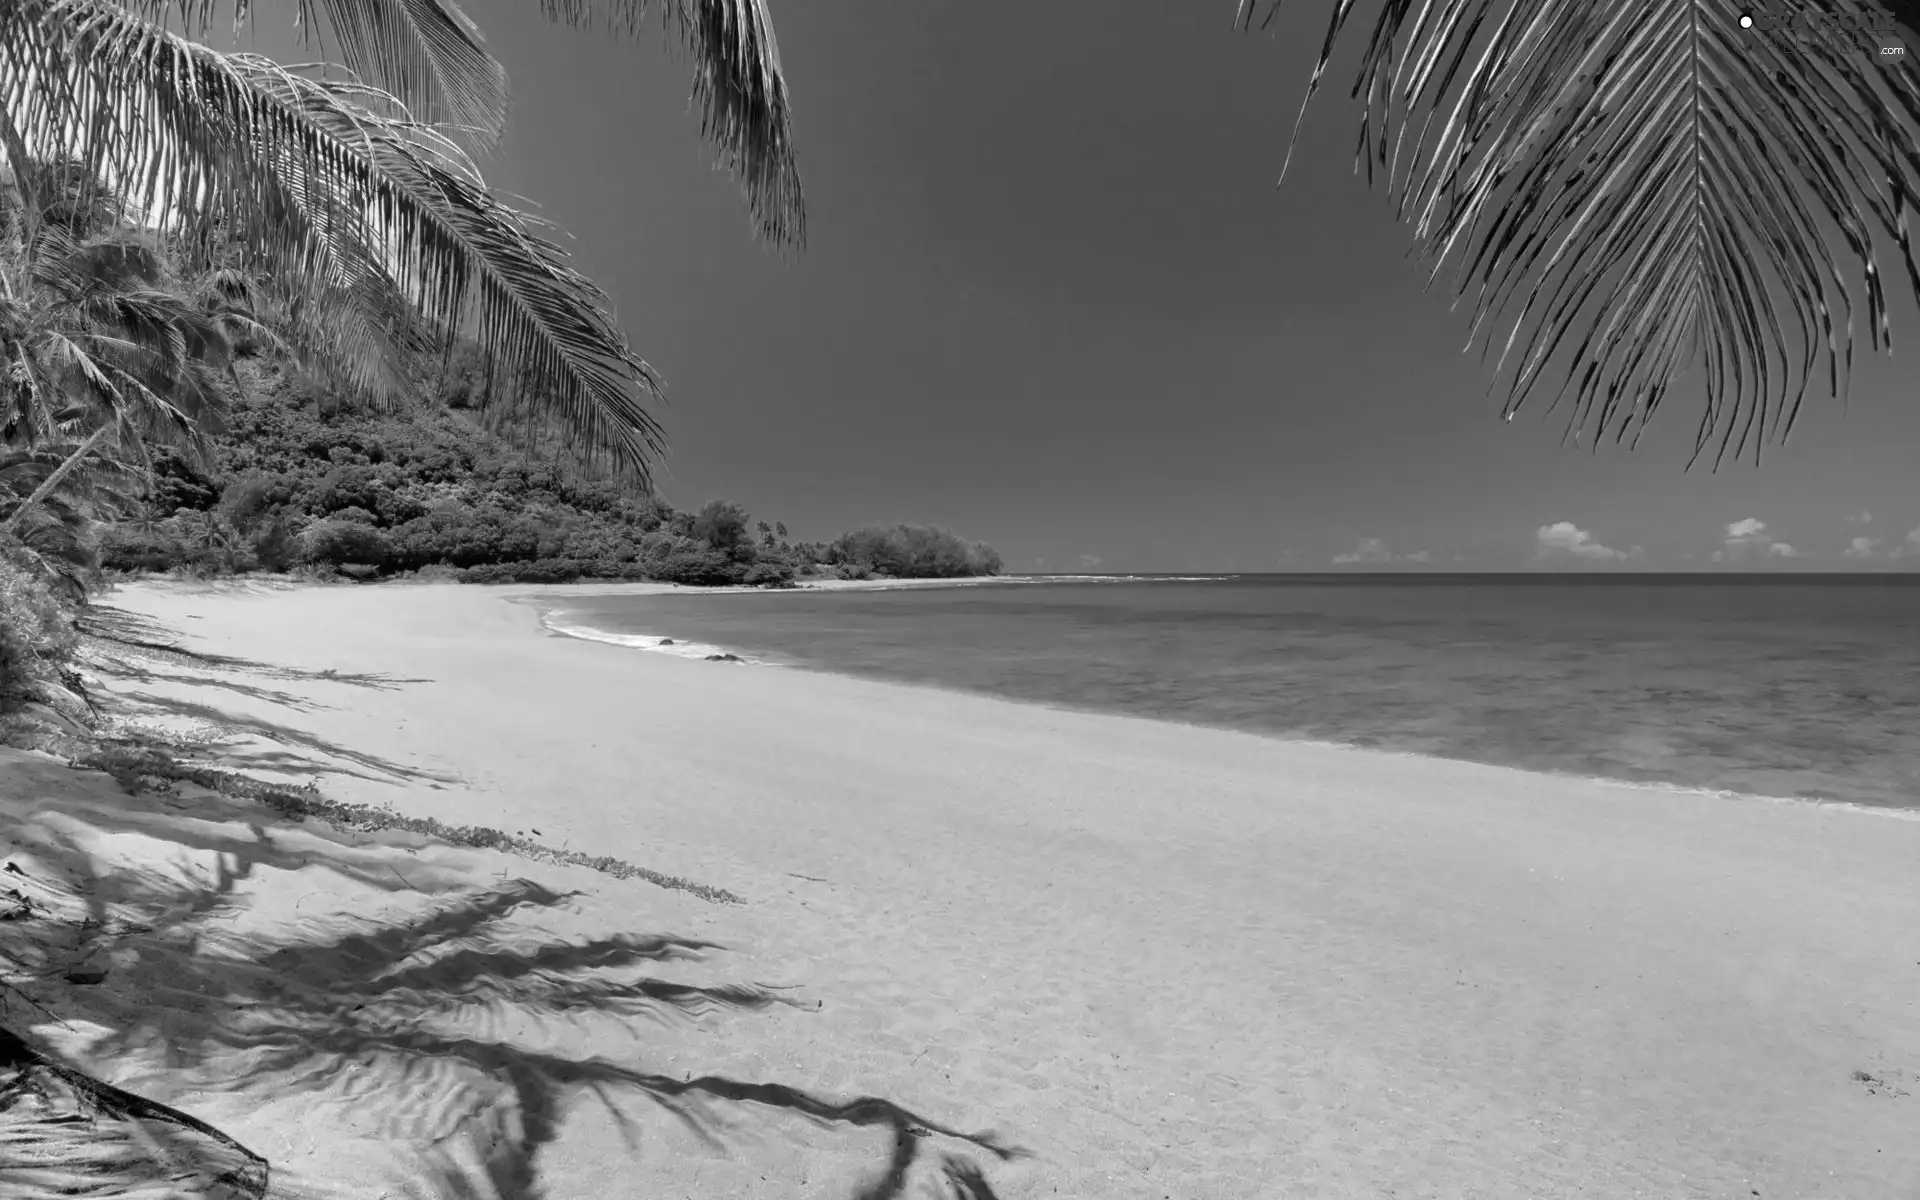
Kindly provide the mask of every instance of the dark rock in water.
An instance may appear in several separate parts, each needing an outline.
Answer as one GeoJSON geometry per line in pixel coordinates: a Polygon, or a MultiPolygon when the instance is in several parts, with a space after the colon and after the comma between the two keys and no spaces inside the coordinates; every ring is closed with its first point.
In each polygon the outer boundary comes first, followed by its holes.
{"type": "Polygon", "coordinates": [[[77,985],[96,985],[104,981],[107,974],[106,970],[93,967],[71,969],[63,976],[66,982],[77,985]]]}
{"type": "Polygon", "coordinates": [[[729,653],[707,655],[705,661],[744,662],[739,656],[729,653]]]}
{"type": "Polygon", "coordinates": [[[676,644],[673,638],[663,638],[656,644],[664,646],[676,644]]]}

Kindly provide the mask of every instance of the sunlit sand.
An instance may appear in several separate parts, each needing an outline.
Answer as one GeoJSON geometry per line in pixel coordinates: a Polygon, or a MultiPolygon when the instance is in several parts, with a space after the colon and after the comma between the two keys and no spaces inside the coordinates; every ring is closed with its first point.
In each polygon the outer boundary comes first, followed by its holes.
{"type": "Polygon", "coordinates": [[[673,659],[546,634],[520,588],[200,588],[145,583],[103,598],[181,632],[186,646],[286,669],[277,677],[158,662],[109,680],[116,710],[183,729],[211,720],[243,735],[222,753],[254,774],[448,823],[486,825],[735,893],[742,903],[408,834],[298,825],[192,788],[138,794],[40,755],[0,756],[0,788],[20,859],[58,911],[114,930],[84,954],[106,978],[62,993],[65,1030],[41,1015],[12,1017],[112,1081],[211,1120],[272,1161],[282,1195],[344,1196],[885,1196],[983,1178],[999,1197],[1477,1196],[1897,1196],[1920,1176],[1920,823],[1835,808],[1675,793],[1043,708],[802,672],[673,659]]]}

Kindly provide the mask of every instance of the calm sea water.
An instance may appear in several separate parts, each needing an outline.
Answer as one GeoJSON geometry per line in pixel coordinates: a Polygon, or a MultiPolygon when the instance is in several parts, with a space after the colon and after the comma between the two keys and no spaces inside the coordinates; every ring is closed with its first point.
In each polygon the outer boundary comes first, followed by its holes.
{"type": "Polygon", "coordinates": [[[571,634],[642,647],[672,637],[668,652],[703,654],[720,647],[766,662],[983,692],[1022,700],[1615,779],[1920,809],[1920,575],[1888,577],[1360,577],[1240,576],[1193,580],[1044,581],[916,590],[555,599],[550,624],[571,634]]]}

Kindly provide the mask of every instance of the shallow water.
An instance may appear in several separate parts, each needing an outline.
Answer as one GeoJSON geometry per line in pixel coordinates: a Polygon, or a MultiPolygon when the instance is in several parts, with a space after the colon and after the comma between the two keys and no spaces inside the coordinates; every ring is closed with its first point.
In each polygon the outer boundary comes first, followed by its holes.
{"type": "Polygon", "coordinates": [[[1920,809],[1920,575],[1826,577],[1368,577],[1236,576],[1204,580],[1058,581],[919,590],[558,598],[549,623],[574,635],[642,645],[672,636],[680,653],[738,652],[758,661],[976,691],[1010,698],[1584,775],[1779,796],[1920,809]]]}

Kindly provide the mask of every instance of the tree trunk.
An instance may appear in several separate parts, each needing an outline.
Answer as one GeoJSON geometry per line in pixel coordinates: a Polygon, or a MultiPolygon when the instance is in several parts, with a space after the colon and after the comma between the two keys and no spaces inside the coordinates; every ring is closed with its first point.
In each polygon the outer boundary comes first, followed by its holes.
{"type": "Polygon", "coordinates": [[[14,533],[27,513],[46,498],[77,466],[82,459],[94,450],[99,443],[114,427],[112,421],[104,424],[86,439],[77,450],[64,461],[0,525],[0,532],[14,533]]]}

